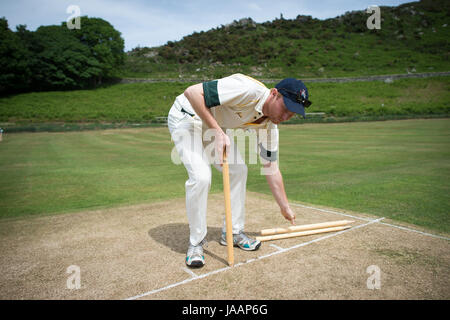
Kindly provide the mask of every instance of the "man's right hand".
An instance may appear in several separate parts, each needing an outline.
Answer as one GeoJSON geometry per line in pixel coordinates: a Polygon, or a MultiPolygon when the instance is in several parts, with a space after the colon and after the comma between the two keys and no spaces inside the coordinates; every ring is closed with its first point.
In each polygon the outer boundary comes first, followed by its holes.
{"type": "Polygon", "coordinates": [[[216,129],[215,136],[215,143],[216,161],[217,159],[222,167],[223,161],[224,148],[225,148],[226,154],[228,159],[228,157],[230,144],[230,140],[228,136],[223,132],[223,130],[216,129]]]}

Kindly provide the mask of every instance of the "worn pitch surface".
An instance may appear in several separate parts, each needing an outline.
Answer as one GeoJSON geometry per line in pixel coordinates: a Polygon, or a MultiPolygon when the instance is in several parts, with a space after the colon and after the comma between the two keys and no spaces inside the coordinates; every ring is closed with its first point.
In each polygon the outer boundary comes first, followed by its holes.
{"type": "MultiPolygon", "coordinates": [[[[184,262],[188,241],[188,227],[183,198],[164,202],[51,216],[5,220],[0,221],[0,244],[1,250],[0,299],[271,299],[450,299],[450,240],[448,235],[437,235],[433,232],[402,223],[403,228],[398,228],[399,223],[360,213],[291,204],[297,216],[297,225],[345,219],[354,220],[353,228],[340,232],[266,242],[255,252],[245,252],[235,248],[235,267],[228,268],[226,262],[226,248],[218,244],[224,213],[223,194],[210,195],[208,207],[208,246],[205,251],[207,265],[200,269],[187,270],[184,262]],[[67,273],[67,268],[73,265],[80,267],[80,289],[68,289],[67,284],[73,274],[67,273]],[[367,284],[374,284],[373,277],[377,275],[366,271],[380,270],[380,289],[369,289],[367,284]]],[[[251,236],[256,236],[260,229],[287,226],[274,200],[269,196],[248,192],[246,230],[251,236]]]]}

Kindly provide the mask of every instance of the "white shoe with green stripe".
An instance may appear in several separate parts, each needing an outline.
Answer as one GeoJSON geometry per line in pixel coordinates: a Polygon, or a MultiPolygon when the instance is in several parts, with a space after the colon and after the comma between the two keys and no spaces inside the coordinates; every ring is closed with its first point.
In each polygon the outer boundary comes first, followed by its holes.
{"type": "Polygon", "coordinates": [[[199,268],[204,266],[205,264],[205,258],[203,252],[203,245],[206,245],[206,241],[204,238],[198,245],[194,246],[190,244],[188,248],[188,249],[185,262],[188,267],[195,268],[199,268]]]}
{"type": "MultiPolygon", "coordinates": [[[[254,251],[258,250],[261,245],[261,242],[255,239],[252,239],[248,237],[245,233],[241,231],[239,234],[233,234],[233,245],[247,251],[254,251]]],[[[226,238],[226,233],[222,232],[222,236],[220,242],[221,245],[225,246],[227,245],[226,238]]]]}

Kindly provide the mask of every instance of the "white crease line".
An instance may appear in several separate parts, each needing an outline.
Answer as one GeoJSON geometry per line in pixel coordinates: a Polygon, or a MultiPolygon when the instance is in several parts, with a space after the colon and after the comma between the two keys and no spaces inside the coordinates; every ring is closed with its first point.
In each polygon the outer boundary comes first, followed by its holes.
{"type": "Polygon", "coordinates": [[[313,207],[303,205],[295,203],[291,203],[292,205],[305,208],[312,209],[328,213],[331,213],[340,215],[366,221],[372,221],[372,219],[359,217],[347,214],[340,212],[329,210],[313,207]]]}
{"type": "MultiPolygon", "coordinates": [[[[409,228],[383,222],[379,223],[384,225],[389,226],[407,231],[414,232],[424,235],[432,237],[446,240],[450,241],[450,238],[443,236],[432,234],[409,228]]],[[[367,221],[371,221],[371,219],[359,217],[351,215],[336,211],[322,209],[303,205],[295,203],[291,203],[292,205],[320,211],[330,213],[336,214],[344,216],[353,218],[367,221]]]]}
{"type": "Polygon", "coordinates": [[[183,268],[182,269],[189,274],[194,278],[196,278],[199,276],[193,272],[193,271],[186,267],[185,267],[183,268]]]}
{"type": "Polygon", "coordinates": [[[428,236],[445,240],[450,241],[450,238],[443,236],[432,234],[409,228],[397,225],[386,223],[382,222],[381,224],[393,227],[404,230],[417,233],[428,236]]]}
{"type": "Polygon", "coordinates": [[[320,238],[314,239],[308,242],[295,245],[287,249],[288,250],[294,249],[300,247],[316,242],[333,237],[344,233],[353,230],[361,228],[374,223],[377,223],[384,219],[384,217],[378,219],[372,220],[364,224],[358,225],[345,230],[339,231],[339,232],[327,235],[320,238]]]}
{"type": "Polygon", "coordinates": [[[385,218],[380,218],[378,219],[369,221],[368,223],[363,224],[335,233],[315,239],[311,241],[292,246],[292,247],[273,252],[264,256],[260,256],[255,259],[251,259],[245,262],[238,263],[233,266],[235,267],[229,267],[229,266],[210,272],[194,277],[157,289],[126,299],[124,300],[134,300],[157,293],[163,291],[185,284],[195,280],[205,278],[209,276],[223,272],[232,268],[236,268],[240,266],[272,256],[278,254],[289,251],[293,249],[333,237],[349,231],[363,227],[380,221],[385,218]]]}
{"type": "Polygon", "coordinates": [[[269,246],[273,247],[279,251],[284,251],[285,249],[278,246],[274,244],[270,244],[269,246]]]}
{"type": "Polygon", "coordinates": [[[187,279],[183,281],[172,284],[164,287],[147,292],[130,298],[124,299],[127,300],[134,300],[163,291],[185,284],[198,279],[204,278],[211,275],[230,269],[231,268],[227,266],[227,267],[222,268],[208,273],[187,279]]]}

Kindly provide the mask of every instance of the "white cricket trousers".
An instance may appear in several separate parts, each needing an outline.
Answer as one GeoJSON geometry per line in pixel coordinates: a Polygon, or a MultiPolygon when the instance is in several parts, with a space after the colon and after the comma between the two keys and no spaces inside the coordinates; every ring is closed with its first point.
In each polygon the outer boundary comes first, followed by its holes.
{"type": "MultiPolygon", "coordinates": [[[[202,138],[202,121],[196,116],[195,118],[181,111],[184,102],[184,109],[192,110],[192,108],[187,100],[177,98],[168,115],[168,127],[175,145],[177,152],[187,171],[189,177],[185,184],[186,200],[186,209],[190,232],[190,236],[189,240],[192,245],[197,245],[204,239],[207,233],[207,205],[208,195],[211,184],[211,163],[221,172],[222,168],[219,164],[215,164],[209,153],[214,144],[202,138]]],[[[230,190],[233,234],[236,234],[244,230],[245,218],[245,204],[247,173],[247,168],[235,144],[231,140],[230,150],[228,150],[230,182],[230,190]]],[[[223,218],[223,233],[226,230],[225,217],[223,218]]]]}

